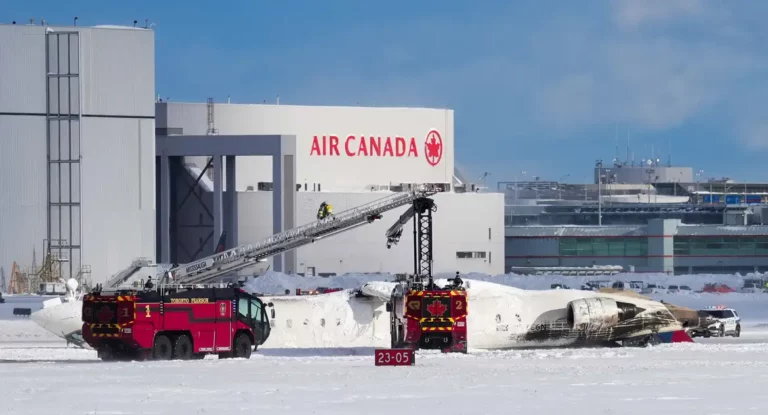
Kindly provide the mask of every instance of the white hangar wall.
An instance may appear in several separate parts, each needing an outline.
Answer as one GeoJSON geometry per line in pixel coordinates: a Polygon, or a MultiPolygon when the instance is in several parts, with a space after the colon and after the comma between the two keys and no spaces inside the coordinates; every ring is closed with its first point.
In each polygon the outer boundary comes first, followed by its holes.
{"type": "Polygon", "coordinates": [[[109,275],[123,268],[135,257],[154,257],[154,33],[150,30],[119,27],[87,27],[0,25],[0,183],[0,264],[8,280],[14,261],[23,269],[42,262],[46,245],[50,242],[54,254],[69,261],[61,264],[64,279],[90,267],[92,282],[102,282],[109,275]]]}
{"type": "MultiPolygon", "coordinates": [[[[503,193],[441,193],[433,197],[438,209],[433,214],[433,226],[434,272],[479,272],[494,275],[504,273],[503,193]]],[[[412,222],[407,225],[399,243],[390,249],[386,248],[385,232],[408,207],[403,207],[384,214],[383,219],[297,249],[297,273],[311,273],[313,266],[315,275],[331,273],[360,272],[413,272],[413,245],[412,222]]],[[[272,192],[238,192],[239,244],[256,243],[272,235],[272,192]]],[[[315,221],[318,207],[324,201],[330,203],[336,213],[391,195],[391,192],[368,192],[346,193],[324,192],[298,192],[297,197],[297,222],[299,226],[315,221]]],[[[211,236],[211,227],[185,226],[177,229],[181,243],[181,255],[193,254],[198,244],[207,240],[196,257],[198,259],[212,254],[218,238],[211,236]]],[[[179,212],[178,223],[193,224],[207,217],[196,202],[187,204],[179,212]]],[[[248,273],[265,269],[273,263],[269,260],[261,266],[249,269],[248,273]]],[[[201,194],[201,198],[209,207],[212,199],[210,192],[201,194]]]]}
{"type": "MultiPolygon", "coordinates": [[[[475,194],[469,193],[445,193],[433,196],[438,209],[433,214],[433,226],[434,272],[479,272],[494,275],[504,273],[503,195],[494,193],[475,194]],[[457,253],[472,253],[471,255],[459,254],[465,258],[457,258],[457,253]]],[[[309,273],[313,266],[316,275],[323,273],[366,272],[413,272],[413,245],[412,222],[407,225],[399,243],[390,249],[386,248],[385,232],[408,207],[403,207],[384,214],[382,220],[297,249],[298,273],[309,273]]],[[[239,237],[241,242],[256,242],[271,235],[271,221],[263,219],[271,217],[271,192],[240,192],[238,196],[239,208],[239,237]]],[[[324,201],[329,202],[337,213],[375,200],[390,194],[381,192],[357,193],[322,193],[304,192],[297,194],[297,217],[299,225],[315,221],[318,207],[324,201]]]]}
{"type": "MultiPolygon", "coordinates": [[[[445,109],[350,107],[232,104],[214,104],[215,127],[220,135],[258,134],[280,134],[297,135],[297,181],[311,190],[318,184],[323,191],[357,191],[369,189],[371,185],[383,185],[420,182],[425,183],[451,183],[454,170],[454,146],[453,111],[445,109]]],[[[205,135],[207,131],[207,106],[203,103],[157,103],[157,125],[159,134],[205,135]]],[[[271,159],[267,157],[239,157],[237,164],[237,189],[243,191],[249,186],[258,189],[258,182],[271,182],[271,159]]],[[[205,159],[189,157],[188,160],[204,168],[205,159]]]]}

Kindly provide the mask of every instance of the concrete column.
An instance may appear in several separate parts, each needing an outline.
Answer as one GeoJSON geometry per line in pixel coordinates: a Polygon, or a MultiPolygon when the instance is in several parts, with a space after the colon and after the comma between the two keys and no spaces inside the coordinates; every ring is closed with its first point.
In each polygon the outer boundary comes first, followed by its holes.
{"type": "Polygon", "coordinates": [[[674,236],[681,221],[676,219],[654,219],[649,221],[647,228],[648,242],[648,271],[653,272],[667,272],[671,274],[674,272],[674,236]]]}
{"type": "MultiPolygon", "coordinates": [[[[277,154],[273,156],[273,170],[272,174],[273,190],[273,234],[277,234],[283,232],[284,228],[283,213],[283,183],[284,179],[283,168],[283,159],[282,154],[277,154]]],[[[279,254],[272,257],[272,268],[277,272],[283,272],[283,254],[279,254]]]]}
{"type": "Polygon", "coordinates": [[[158,248],[159,252],[159,261],[162,263],[170,263],[170,222],[171,208],[170,203],[171,175],[170,169],[169,156],[162,155],[160,157],[160,164],[158,173],[159,179],[159,189],[160,196],[158,200],[159,204],[158,208],[160,217],[158,230],[160,238],[160,244],[158,248]]]}
{"type": "Polygon", "coordinates": [[[213,198],[212,202],[213,206],[213,222],[214,234],[212,238],[214,244],[216,244],[223,230],[223,212],[222,197],[223,177],[222,155],[214,155],[212,164],[213,168],[213,198]]]}
{"type": "Polygon", "coordinates": [[[227,233],[227,239],[225,242],[226,250],[238,246],[238,203],[236,187],[236,156],[226,156],[225,162],[226,168],[226,193],[224,203],[224,219],[225,229],[227,233]]]}
{"type": "MultiPolygon", "coordinates": [[[[283,223],[286,230],[297,227],[296,218],[296,164],[294,155],[283,155],[283,223]]],[[[284,264],[285,273],[297,273],[297,254],[296,250],[292,250],[285,253],[284,264]]]]}

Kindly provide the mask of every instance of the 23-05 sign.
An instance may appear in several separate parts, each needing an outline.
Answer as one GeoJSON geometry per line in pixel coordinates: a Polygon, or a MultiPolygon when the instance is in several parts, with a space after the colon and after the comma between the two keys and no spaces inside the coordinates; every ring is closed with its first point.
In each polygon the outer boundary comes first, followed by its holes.
{"type": "Polygon", "coordinates": [[[394,366],[415,365],[415,352],[410,349],[376,349],[374,354],[375,356],[375,366],[394,366]]]}

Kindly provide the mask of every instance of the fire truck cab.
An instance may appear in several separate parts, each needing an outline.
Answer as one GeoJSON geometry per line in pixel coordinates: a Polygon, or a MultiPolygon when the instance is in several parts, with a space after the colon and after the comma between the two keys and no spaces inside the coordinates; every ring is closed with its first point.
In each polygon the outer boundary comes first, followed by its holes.
{"type": "Polygon", "coordinates": [[[410,284],[397,285],[392,296],[391,302],[386,305],[391,317],[391,348],[428,349],[439,349],[444,352],[456,352],[467,353],[467,296],[464,288],[455,284],[441,288],[429,283],[422,290],[410,284]]]}
{"type": "MultiPolygon", "coordinates": [[[[82,312],[82,331],[84,340],[97,351],[101,360],[128,359],[201,359],[207,354],[218,354],[220,358],[249,358],[253,350],[269,338],[270,326],[266,308],[273,307],[272,302],[265,305],[259,298],[237,287],[215,288],[164,288],[153,290],[120,290],[109,292],[93,292],[84,296],[82,312]]],[[[272,308],[270,317],[274,318],[275,312],[272,308]]]]}

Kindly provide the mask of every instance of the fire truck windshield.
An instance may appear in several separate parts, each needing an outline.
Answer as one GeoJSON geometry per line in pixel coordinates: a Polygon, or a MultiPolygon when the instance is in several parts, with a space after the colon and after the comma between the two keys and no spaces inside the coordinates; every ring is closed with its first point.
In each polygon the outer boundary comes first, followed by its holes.
{"type": "Polygon", "coordinates": [[[266,313],[263,312],[263,304],[259,299],[251,298],[244,296],[240,296],[238,300],[238,305],[237,310],[239,319],[253,328],[259,327],[261,323],[266,323],[266,313]]]}

